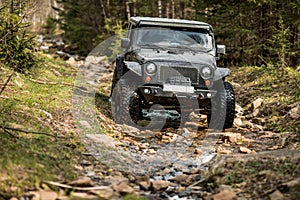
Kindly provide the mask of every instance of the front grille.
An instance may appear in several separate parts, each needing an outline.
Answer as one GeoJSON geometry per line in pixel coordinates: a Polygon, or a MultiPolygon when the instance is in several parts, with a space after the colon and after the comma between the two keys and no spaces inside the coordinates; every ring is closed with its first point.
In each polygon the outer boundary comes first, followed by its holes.
{"type": "Polygon", "coordinates": [[[192,67],[175,67],[161,66],[159,72],[159,80],[162,82],[167,82],[174,77],[178,77],[182,76],[190,79],[192,85],[198,85],[199,83],[199,74],[197,69],[192,67]]]}

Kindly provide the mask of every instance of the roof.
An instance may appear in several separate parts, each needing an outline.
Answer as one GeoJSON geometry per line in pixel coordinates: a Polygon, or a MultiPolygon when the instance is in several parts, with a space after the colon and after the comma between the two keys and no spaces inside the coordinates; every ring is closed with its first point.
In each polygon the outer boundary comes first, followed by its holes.
{"type": "Polygon", "coordinates": [[[160,18],[152,17],[131,17],[131,23],[133,23],[135,25],[149,25],[164,26],[168,26],[175,27],[173,26],[180,27],[188,27],[203,28],[208,29],[212,27],[207,23],[198,21],[179,19],[160,18]]]}

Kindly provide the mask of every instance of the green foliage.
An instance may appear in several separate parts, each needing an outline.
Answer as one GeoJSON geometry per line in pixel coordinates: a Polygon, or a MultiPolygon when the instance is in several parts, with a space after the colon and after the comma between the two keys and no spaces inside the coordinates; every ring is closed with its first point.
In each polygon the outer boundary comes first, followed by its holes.
{"type": "MultiPolygon", "coordinates": [[[[40,60],[43,60],[43,64],[38,68],[32,68],[28,70],[26,75],[21,73],[16,72],[10,83],[9,89],[4,91],[3,95],[7,96],[7,98],[0,98],[0,126],[4,126],[29,131],[36,131],[50,134],[57,137],[51,137],[41,134],[27,134],[11,130],[4,130],[0,127],[0,177],[4,177],[0,182],[0,198],[9,199],[13,196],[17,196],[33,188],[38,187],[46,180],[73,180],[76,176],[76,172],[73,165],[79,160],[80,152],[83,148],[78,137],[68,128],[68,122],[64,121],[71,112],[71,102],[73,90],[71,86],[41,84],[31,81],[31,79],[40,80],[45,80],[51,82],[65,82],[72,84],[76,75],[76,70],[62,61],[51,59],[43,55],[38,55],[40,60]],[[64,123],[63,128],[58,124],[64,123]]],[[[8,68],[1,68],[0,80],[11,74],[13,70],[8,68]]]]}
{"type": "Polygon", "coordinates": [[[44,34],[48,35],[50,34],[54,34],[56,30],[57,27],[57,23],[56,19],[49,17],[48,17],[45,25],[43,25],[44,33],[44,34]]]}
{"type": "Polygon", "coordinates": [[[270,47],[270,51],[274,51],[276,55],[277,53],[278,58],[277,67],[281,69],[281,70],[285,70],[285,68],[289,66],[288,59],[288,55],[289,57],[292,53],[290,52],[291,48],[291,44],[292,45],[290,41],[291,36],[291,32],[289,28],[290,27],[286,27],[282,18],[280,16],[280,18],[278,21],[278,28],[275,28],[274,26],[274,34],[272,35],[272,39],[269,40],[272,46],[270,47]]]}
{"type": "Polygon", "coordinates": [[[28,69],[36,64],[36,58],[33,52],[34,48],[34,35],[28,30],[29,24],[24,22],[26,15],[24,9],[21,9],[26,1],[18,4],[13,4],[13,6],[7,1],[0,10],[0,60],[3,64],[15,69],[17,71],[24,71],[24,69],[28,69]]]}

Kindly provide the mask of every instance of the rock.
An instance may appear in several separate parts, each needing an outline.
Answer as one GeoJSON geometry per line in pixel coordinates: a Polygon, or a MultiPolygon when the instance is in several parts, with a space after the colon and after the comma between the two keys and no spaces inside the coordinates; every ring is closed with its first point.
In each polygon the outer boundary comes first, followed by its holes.
{"type": "Polygon", "coordinates": [[[226,143],[228,141],[231,143],[237,143],[235,144],[243,142],[244,137],[239,133],[226,132],[228,133],[224,133],[222,137],[222,141],[224,141],[226,143]]]}
{"type": "Polygon", "coordinates": [[[179,174],[181,175],[178,175],[175,177],[169,180],[174,181],[178,183],[181,183],[186,181],[189,176],[190,175],[183,174],[179,174]]]}
{"type": "Polygon", "coordinates": [[[239,151],[243,153],[248,153],[246,154],[251,153],[252,153],[252,150],[249,149],[245,147],[241,147],[240,146],[239,151]]]}
{"type": "Polygon", "coordinates": [[[240,117],[243,115],[244,111],[242,107],[240,105],[236,104],[235,107],[236,116],[239,118],[240,117]]]}
{"type": "Polygon", "coordinates": [[[280,200],[284,199],[284,195],[278,190],[277,190],[270,195],[270,200],[280,200]]]}
{"type": "Polygon", "coordinates": [[[170,169],[166,168],[165,169],[158,172],[156,174],[161,176],[165,176],[165,175],[170,173],[172,171],[170,169]]]}
{"type": "Polygon", "coordinates": [[[149,190],[150,186],[151,186],[149,182],[143,181],[139,183],[140,187],[144,190],[149,190]]]}
{"type": "Polygon", "coordinates": [[[234,121],[234,126],[239,127],[243,125],[242,119],[240,118],[235,118],[234,121]]]}
{"type": "Polygon", "coordinates": [[[266,121],[264,118],[254,118],[250,121],[253,123],[260,125],[264,125],[266,121]]]}
{"type": "Polygon", "coordinates": [[[198,123],[194,122],[187,122],[186,121],[185,126],[190,128],[193,129],[198,129],[199,125],[198,123]]]}
{"type": "Polygon", "coordinates": [[[251,117],[257,117],[260,111],[259,109],[255,109],[252,114],[251,117]]]}
{"type": "Polygon", "coordinates": [[[32,192],[28,193],[33,195],[33,196],[31,200],[41,200],[39,199],[46,200],[56,200],[58,197],[57,193],[53,191],[49,191],[40,190],[40,191],[32,192]]]}
{"type": "Polygon", "coordinates": [[[80,123],[79,124],[85,128],[87,129],[91,129],[92,128],[91,125],[86,121],[82,120],[78,122],[80,123]]]}
{"type": "Polygon", "coordinates": [[[119,184],[115,184],[113,185],[113,189],[122,194],[132,194],[134,191],[134,189],[127,184],[128,183],[122,182],[119,184]]]}
{"type": "Polygon", "coordinates": [[[264,101],[262,98],[260,98],[256,99],[253,103],[252,101],[251,107],[251,110],[254,111],[262,105],[264,101]]]}
{"type": "Polygon", "coordinates": [[[68,64],[73,66],[77,64],[77,63],[74,57],[70,57],[66,62],[68,64]]]}
{"type": "Polygon", "coordinates": [[[232,151],[230,150],[228,150],[222,147],[223,146],[218,146],[216,149],[217,153],[222,154],[232,154],[232,151]]]}
{"type": "Polygon", "coordinates": [[[147,154],[156,154],[156,151],[153,149],[148,149],[147,152],[147,154]]]}
{"type": "Polygon", "coordinates": [[[140,132],[141,131],[137,128],[130,126],[124,124],[124,125],[121,126],[123,132],[126,133],[138,133],[139,134],[140,132]]]}
{"type": "Polygon", "coordinates": [[[251,128],[253,127],[253,123],[252,123],[249,121],[243,121],[243,123],[241,127],[250,129],[251,128]]]}
{"type": "Polygon", "coordinates": [[[189,174],[195,174],[200,172],[200,169],[198,168],[191,168],[188,173],[189,174]]]}
{"type": "Polygon", "coordinates": [[[237,200],[237,196],[236,196],[235,192],[234,192],[230,190],[224,190],[220,192],[214,195],[213,195],[211,199],[214,200],[237,200]]]}
{"type": "Polygon", "coordinates": [[[287,191],[293,188],[294,187],[296,187],[300,185],[300,178],[296,178],[298,179],[295,179],[291,181],[281,184],[278,188],[282,191],[285,192],[283,191],[287,191]]]}
{"type": "Polygon", "coordinates": [[[253,132],[257,132],[265,130],[264,129],[264,127],[260,125],[256,124],[253,124],[253,126],[250,130],[253,132]]]}
{"type": "Polygon", "coordinates": [[[159,190],[168,188],[169,184],[167,181],[161,180],[153,180],[155,181],[151,181],[151,189],[154,191],[159,191],[159,190]]]}
{"type": "Polygon", "coordinates": [[[107,147],[115,148],[114,140],[109,136],[108,135],[100,134],[86,134],[86,138],[92,141],[94,145],[96,143],[100,144],[99,143],[103,144],[107,147]]]}
{"type": "Polygon", "coordinates": [[[106,58],[103,56],[99,57],[93,56],[87,56],[85,60],[86,63],[93,64],[97,64],[104,60],[106,58]]]}
{"type": "Polygon", "coordinates": [[[149,182],[149,176],[148,175],[144,175],[142,176],[135,176],[135,182],[138,183],[143,182],[144,181],[149,182]]]}
{"type": "Polygon", "coordinates": [[[102,199],[109,200],[107,199],[112,199],[112,198],[115,194],[113,189],[109,187],[108,187],[104,189],[99,191],[100,190],[95,191],[95,194],[102,199]]]}
{"type": "MultiPolygon", "coordinates": [[[[97,196],[82,192],[73,192],[70,198],[68,199],[73,200],[98,200],[99,198],[97,196]]],[[[44,200],[43,198],[42,200],[44,200]]]]}
{"type": "Polygon", "coordinates": [[[298,104],[297,106],[291,109],[288,114],[292,117],[290,118],[297,119],[300,117],[300,107],[298,104]]]}
{"type": "Polygon", "coordinates": [[[79,187],[90,187],[94,186],[94,184],[91,179],[92,178],[87,177],[83,177],[79,179],[71,182],[70,181],[69,185],[79,187]]]}
{"type": "Polygon", "coordinates": [[[202,150],[199,148],[195,148],[194,153],[195,154],[197,154],[198,155],[202,153],[202,150]]]}

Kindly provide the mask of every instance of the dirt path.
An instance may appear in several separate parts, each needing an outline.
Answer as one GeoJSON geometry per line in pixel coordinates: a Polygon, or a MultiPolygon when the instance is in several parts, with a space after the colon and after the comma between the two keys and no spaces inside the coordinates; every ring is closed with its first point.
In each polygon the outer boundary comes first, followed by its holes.
{"type": "MultiPolygon", "coordinates": [[[[161,130],[140,130],[136,128],[123,125],[117,125],[112,121],[109,108],[108,93],[111,77],[111,68],[97,65],[88,65],[87,83],[94,87],[98,84],[98,91],[95,95],[98,112],[94,113],[102,126],[106,130],[106,134],[100,131],[96,134],[85,133],[83,140],[90,155],[94,157],[101,164],[112,170],[112,175],[100,177],[88,170],[84,169],[84,175],[94,180],[98,180],[97,184],[101,185],[106,180],[114,191],[116,197],[125,193],[137,193],[151,198],[164,199],[199,199],[204,196],[209,197],[225,191],[234,196],[243,197],[252,193],[234,189],[228,180],[223,183],[228,184],[225,188],[209,187],[209,183],[214,184],[222,184],[222,181],[211,181],[210,178],[215,175],[217,168],[227,167],[225,165],[243,162],[261,162],[263,155],[269,155],[264,159],[270,162],[280,160],[278,154],[285,152],[284,158],[288,157],[292,158],[292,164],[299,162],[299,157],[295,157],[299,151],[281,150],[291,148],[294,133],[276,133],[266,130],[264,126],[264,119],[254,117],[262,102],[253,102],[251,108],[246,111],[248,116],[244,116],[244,109],[237,105],[237,112],[234,128],[219,132],[213,132],[207,129],[206,116],[192,115],[190,121],[178,129],[168,125],[161,130]],[[114,181],[119,177],[121,181],[116,184],[114,181]]],[[[268,196],[277,189],[272,188],[264,197],[268,196]]],[[[88,119],[88,127],[92,126],[88,119]]],[[[93,170],[98,170],[93,164],[93,170]]],[[[299,173],[294,175],[299,178],[299,173]]],[[[296,172],[300,172],[297,167],[296,172]]]]}
{"type": "MultiPolygon", "coordinates": [[[[116,125],[111,117],[109,98],[110,84],[112,76],[112,67],[106,63],[94,63],[92,59],[82,67],[77,77],[73,100],[74,111],[73,116],[83,143],[86,148],[79,166],[76,166],[80,172],[79,179],[65,184],[50,182],[45,183],[52,189],[64,191],[60,198],[73,199],[120,199],[124,198],[133,199],[137,196],[143,196],[150,199],[216,199],[298,199],[300,189],[300,151],[294,149],[294,143],[295,133],[277,133],[269,131],[264,127],[265,119],[256,117],[262,103],[259,99],[246,108],[237,105],[234,127],[221,132],[216,132],[207,129],[206,116],[191,115],[189,121],[180,127],[174,127],[174,124],[167,124],[164,128],[157,130],[144,130],[124,125],[116,125]],[[69,192],[73,191],[71,197],[69,192]]],[[[235,87],[236,90],[242,90],[242,87],[235,87]]]]}

